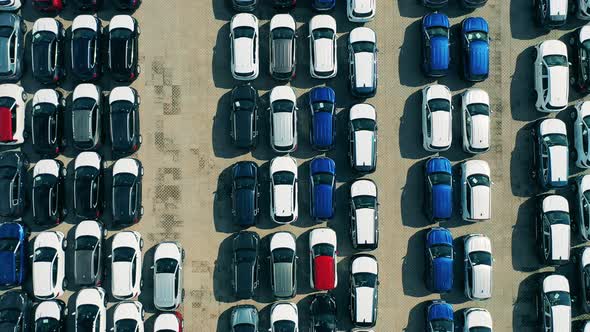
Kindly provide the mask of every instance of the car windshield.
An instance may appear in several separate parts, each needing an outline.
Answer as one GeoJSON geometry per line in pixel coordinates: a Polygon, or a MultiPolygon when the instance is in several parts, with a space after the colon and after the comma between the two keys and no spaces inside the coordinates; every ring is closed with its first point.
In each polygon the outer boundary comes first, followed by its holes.
{"type": "Polygon", "coordinates": [[[315,29],[312,33],[315,40],[324,38],[328,39],[332,39],[334,36],[334,31],[330,29],[326,28],[320,28],[319,29],[315,29]]]}
{"type": "Polygon", "coordinates": [[[73,33],[73,39],[77,39],[89,41],[93,39],[95,37],[96,33],[92,29],[88,28],[78,28],[80,29],[76,29],[73,33]]]}
{"type": "Polygon", "coordinates": [[[82,331],[94,331],[94,326],[96,319],[99,314],[99,309],[97,305],[91,304],[84,304],[77,307],[76,317],[76,321],[78,329],[82,331]]]}
{"type": "Polygon", "coordinates": [[[546,295],[550,304],[550,306],[560,306],[558,305],[566,306],[570,306],[571,304],[570,294],[568,292],[560,291],[554,291],[552,292],[548,292],[546,295]]]}
{"type": "Polygon", "coordinates": [[[51,317],[44,317],[35,321],[34,331],[37,332],[56,332],[60,331],[61,326],[60,322],[56,319],[51,317]]]}
{"type": "Polygon", "coordinates": [[[427,29],[426,30],[429,37],[430,35],[430,38],[438,36],[448,37],[448,28],[440,26],[434,26],[436,27],[431,27],[427,29]]]}
{"type": "Polygon", "coordinates": [[[253,101],[248,99],[239,99],[234,102],[234,110],[237,111],[246,111],[250,112],[254,107],[255,105],[253,101]]]}
{"type": "Polygon", "coordinates": [[[568,63],[567,58],[563,55],[557,55],[553,54],[555,55],[548,55],[543,57],[544,60],[548,67],[558,66],[562,66],[567,67],[568,63]]]}
{"type": "Polygon", "coordinates": [[[56,249],[48,247],[42,247],[35,250],[33,260],[35,262],[52,262],[57,253],[56,249]]]}
{"type": "Polygon", "coordinates": [[[365,287],[374,288],[376,287],[377,279],[377,275],[376,275],[372,273],[363,272],[361,273],[357,273],[353,274],[352,279],[353,288],[354,287],[365,287]]]}
{"type": "Polygon", "coordinates": [[[20,310],[12,309],[6,309],[1,311],[0,312],[0,324],[3,323],[12,323],[14,324],[18,322],[21,316],[21,312],[20,310]]]}
{"type": "Polygon", "coordinates": [[[313,182],[316,185],[332,185],[334,179],[334,175],[330,173],[324,172],[320,172],[322,173],[317,173],[312,176],[313,182]]]}
{"type": "Polygon", "coordinates": [[[277,263],[289,263],[293,262],[294,254],[293,250],[286,248],[278,248],[272,251],[272,257],[274,262],[277,263]]]}
{"type": "Polygon", "coordinates": [[[243,263],[254,262],[256,259],[256,250],[252,249],[240,249],[236,251],[236,262],[239,263],[243,263]]]}
{"type": "Polygon", "coordinates": [[[294,108],[294,104],[292,101],[286,100],[277,100],[272,103],[272,110],[274,113],[287,112],[293,112],[294,108]]]}
{"type": "Polygon", "coordinates": [[[492,257],[490,253],[488,252],[478,251],[473,252],[469,253],[469,257],[470,261],[473,266],[482,265],[486,265],[491,266],[492,264],[492,257]]]}
{"type": "Polygon", "coordinates": [[[279,172],[275,172],[272,176],[274,185],[292,185],[295,177],[293,173],[288,171],[277,171],[279,172]]]}
{"type": "Polygon", "coordinates": [[[357,196],[352,198],[354,206],[357,209],[361,209],[366,208],[375,209],[376,203],[376,198],[372,196],[357,196]]]}
{"type": "Polygon", "coordinates": [[[489,187],[490,185],[489,177],[485,175],[481,174],[476,174],[468,177],[467,180],[471,188],[472,187],[481,186],[485,186],[489,187]]]}
{"type": "Polygon", "coordinates": [[[16,101],[14,98],[8,97],[0,97],[0,107],[4,107],[7,108],[12,109],[16,103],[16,101]]]}
{"type": "Polygon", "coordinates": [[[590,203],[590,190],[588,190],[583,193],[584,198],[589,205],[590,203]]]}
{"type": "Polygon", "coordinates": [[[233,34],[234,38],[254,38],[255,32],[255,30],[253,28],[249,27],[238,27],[234,29],[233,34]]]}
{"type": "Polygon", "coordinates": [[[255,184],[255,179],[251,177],[239,177],[234,180],[235,182],[236,190],[245,189],[253,189],[255,184]]]}
{"type": "Polygon", "coordinates": [[[156,269],[155,267],[156,273],[175,273],[178,263],[176,260],[169,258],[163,258],[156,261],[156,269]]]}
{"type": "Polygon", "coordinates": [[[334,246],[333,246],[329,244],[323,243],[321,244],[317,244],[312,248],[315,257],[320,256],[330,256],[330,257],[334,255],[334,246]]]}
{"type": "Polygon", "coordinates": [[[480,31],[473,31],[466,33],[466,37],[469,42],[480,40],[487,41],[488,39],[488,35],[486,32],[480,31]]]}
{"type": "Polygon", "coordinates": [[[94,250],[94,249],[98,242],[98,240],[96,237],[92,236],[84,235],[86,236],[81,236],[75,240],[75,250],[94,250]]]}
{"type": "Polygon", "coordinates": [[[430,247],[429,250],[431,254],[434,259],[439,258],[453,258],[453,248],[450,246],[446,244],[438,244],[430,247]]]}
{"type": "Polygon", "coordinates": [[[120,319],[122,320],[118,320],[115,324],[115,331],[120,332],[136,332],[137,330],[137,321],[133,319],[120,319]]]}
{"type": "Polygon", "coordinates": [[[273,332],[291,332],[295,331],[295,326],[296,326],[294,322],[285,320],[279,320],[281,321],[276,321],[273,325],[273,332]]]}
{"type": "Polygon", "coordinates": [[[312,103],[312,109],[316,112],[332,112],[334,107],[334,104],[330,102],[326,102],[325,101],[321,102],[316,102],[312,103]]]}
{"type": "Polygon", "coordinates": [[[352,120],[352,124],[354,131],[364,131],[362,130],[369,131],[374,131],[375,129],[375,121],[370,119],[354,119],[356,120],[352,120]]]}
{"type": "Polygon", "coordinates": [[[454,326],[453,321],[445,319],[435,319],[430,321],[430,328],[432,332],[454,332],[454,326]]]}
{"type": "Polygon", "coordinates": [[[433,186],[442,184],[451,185],[452,181],[452,177],[450,174],[442,172],[437,172],[435,173],[429,174],[428,177],[430,181],[433,186]]]}
{"type": "Polygon", "coordinates": [[[254,332],[256,331],[254,326],[250,324],[244,323],[240,324],[238,324],[234,326],[233,327],[233,332],[254,332]]]}
{"type": "Polygon", "coordinates": [[[130,262],[132,261],[134,256],[135,256],[135,251],[133,248],[129,247],[121,247],[115,249],[113,255],[113,262],[130,262]]]}
{"type": "Polygon", "coordinates": [[[295,34],[293,30],[289,28],[283,27],[279,27],[281,28],[276,28],[272,30],[272,35],[273,39],[291,39],[293,38],[295,34]]]}
{"type": "Polygon", "coordinates": [[[569,213],[561,211],[551,211],[546,213],[545,213],[544,217],[551,225],[555,225],[559,224],[568,225],[570,224],[570,218],[569,213]]]}
{"type": "Polygon", "coordinates": [[[590,116],[587,116],[583,118],[583,122],[586,128],[590,128],[590,116]]]}
{"type": "Polygon", "coordinates": [[[122,173],[115,176],[114,177],[113,182],[113,186],[116,187],[123,187],[127,188],[134,184],[135,182],[136,176],[132,174],[128,173],[122,173]]]}
{"type": "Polygon", "coordinates": [[[33,180],[33,188],[49,187],[56,183],[57,178],[53,175],[45,174],[40,174],[42,175],[37,175],[33,180]]]}
{"type": "Polygon", "coordinates": [[[72,108],[74,110],[90,110],[95,106],[96,102],[95,100],[91,98],[84,97],[82,98],[77,98],[74,102],[72,108]]]}
{"type": "Polygon", "coordinates": [[[132,35],[132,31],[126,28],[117,28],[111,31],[110,30],[110,35],[111,39],[117,39],[126,40],[130,39],[132,35]]]}
{"type": "Polygon", "coordinates": [[[430,99],[427,104],[430,111],[432,112],[443,111],[450,112],[451,110],[450,103],[448,100],[444,99],[430,99]]]}
{"type": "Polygon", "coordinates": [[[489,110],[489,106],[485,104],[478,103],[476,104],[470,104],[467,106],[467,110],[472,116],[479,115],[488,115],[490,114],[489,110]]]}
{"type": "Polygon", "coordinates": [[[352,48],[354,53],[365,52],[370,53],[374,53],[375,51],[375,44],[371,42],[363,41],[362,42],[358,42],[352,43],[352,48]]]}
{"type": "Polygon", "coordinates": [[[14,252],[19,242],[17,239],[7,238],[3,238],[1,239],[0,240],[0,252],[14,252]]]}
{"type": "Polygon", "coordinates": [[[543,136],[543,142],[545,142],[549,147],[556,146],[568,146],[567,138],[565,135],[561,134],[550,134],[543,136]]]}

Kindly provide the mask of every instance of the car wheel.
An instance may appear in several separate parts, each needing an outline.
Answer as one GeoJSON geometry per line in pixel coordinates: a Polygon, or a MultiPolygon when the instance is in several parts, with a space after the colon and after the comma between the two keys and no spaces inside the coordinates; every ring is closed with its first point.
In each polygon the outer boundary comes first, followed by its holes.
{"type": "Polygon", "coordinates": [[[68,239],[64,239],[62,242],[62,249],[65,251],[66,250],[68,245],[67,240],[68,239]]]}
{"type": "Polygon", "coordinates": [[[64,38],[66,37],[66,30],[64,29],[63,28],[60,32],[60,33],[63,39],[64,38]]]}
{"type": "Polygon", "coordinates": [[[577,112],[576,110],[572,110],[570,113],[570,117],[573,121],[574,120],[577,118],[577,112]]]}
{"type": "Polygon", "coordinates": [[[144,282],[142,278],[140,281],[140,289],[143,289],[144,285],[144,282]]]}
{"type": "Polygon", "coordinates": [[[25,23],[23,22],[21,25],[21,31],[23,34],[26,33],[27,29],[27,27],[25,23]]]}
{"type": "Polygon", "coordinates": [[[577,185],[576,183],[572,183],[571,185],[570,183],[570,190],[575,193],[577,192],[577,185]]]}
{"type": "Polygon", "coordinates": [[[183,287],[181,297],[181,301],[183,301],[184,303],[185,295],[185,290],[183,287]]]}
{"type": "Polygon", "coordinates": [[[66,219],[65,218],[68,214],[69,212],[67,208],[63,208],[62,211],[62,218],[66,219]]]}
{"type": "Polygon", "coordinates": [[[62,287],[65,291],[66,290],[68,285],[68,281],[67,278],[64,278],[62,282],[62,287]]]}
{"type": "Polygon", "coordinates": [[[537,177],[537,175],[536,170],[531,170],[530,173],[531,173],[531,177],[532,179],[536,179],[537,177]]]}
{"type": "MultiPolygon", "coordinates": [[[[569,84],[571,85],[575,85],[575,78],[574,76],[570,76],[569,79],[569,84]]],[[[573,75],[573,74],[574,73],[570,74],[573,75]]]]}
{"type": "Polygon", "coordinates": [[[141,29],[139,25],[137,27],[137,32],[138,36],[141,35],[141,29]]]}
{"type": "Polygon", "coordinates": [[[577,151],[573,149],[570,152],[570,159],[574,161],[574,163],[577,159],[577,151]]]}
{"type": "Polygon", "coordinates": [[[65,98],[61,98],[60,103],[61,106],[65,108],[66,106],[66,100],[65,98]]]}
{"type": "Polygon", "coordinates": [[[144,246],[144,240],[142,239],[140,239],[139,246],[141,250],[144,246]]]}

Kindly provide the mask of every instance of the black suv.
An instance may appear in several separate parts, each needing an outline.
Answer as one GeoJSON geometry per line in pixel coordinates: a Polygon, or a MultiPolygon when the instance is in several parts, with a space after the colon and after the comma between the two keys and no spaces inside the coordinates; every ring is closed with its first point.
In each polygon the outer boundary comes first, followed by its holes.
{"type": "Polygon", "coordinates": [[[32,197],[32,201],[33,219],[36,224],[45,226],[58,224],[63,221],[67,212],[64,202],[64,183],[66,174],[66,170],[62,161],[51,159],[44,159],[37,162],[34,168],[33,174],[32,197]]]}
{"type": "Polygon", "coordinates": [[[84,219],[98,219],[102,213],[103,203],[102,197],[103,195],[102,183],[103,179],[103,165],[102,158],[96,152],[83,152],[78,155],[74,161],[74,209],[77,217],[84,219]]]}
{"type": "Polygon", "coordinates": [[[74,20],[72,24],[71,51],[71,70],[75,77],[81,81],[87,82],[98,79],[101,73],[101,51],[102,27],[99,19],[90,15],[79,15],[74,20]]]}
{"type": "Polygon", "coordinates": [[[258,109],[258,91],[248,83],[234,87],[231,93],[231,103],[230,128],[230,136],[234,145],[239,148],[252,148],[256,146],[258,133],[257,131],[258,109]]]}
{"type": "Polygon", "coordinates": [[[109,100],[109,123],[110,137],[112,150],[115,155],[132,153],[136,151],[140,148],[142,141],[142,137],[140,133],[140,121],[139,112],[140,98],[136,90],[130,87],[117,87],[110,91],[109,100]]]}
{"type": "Polygon", "coordinates": [[[112,212],[114,225],[119,226],[124,226],[137,223],[143,215],[142,198],[142,185],[143,167],[139,160],[131,158],[126,158],[116,161],[113,167],[112,192],[112,212]]]}
{"type": "Polygon", "coordinates": [[[233,257],[232,264],[234,277],[233,278],[233,288],[236,298],[241,299],[249,299],[253,297],[254,292],[258,285],[258,255],[260,238],[255,232],[243,231],[236,234],[233,239],[233,257]]]}
{"type": "Polygon", "coordinates": [[[235,164],[232,169],[232,213],[236,223],[240,226],[244,227],[255,226],[257,217],[259,211],[258,202],[259,193],[258,174],[258,167],[255,162],[247,161],[242,161],[235,164]]]}
{"type": "Polygon", "coordinates": [[[44,84],[56,83],[63,79],[66,75],[64,63],[64,42],[66,33],[62,23],[52,18],[41,18],[36,21],[33,28],[31,47],[32,71],[33,77],[38,81],[44,84]]]}
{"type": "Polygon", "coordinates": [[[11,217],[15,218],[22,217],[26,203],[25,196],[25,190],[24,186],[27,173],[27,169],[29,164],[25,157],[21,152],[11,151],[0,153],[0,217],[11,217]]]}
{"type": "Polygon", "coordinates": [[[140,68],[138,64],[138,39],[140,30],[136,19],[128,15],[116,15],[111,20],[109,25],[108,40],[108,70],[115,81],[132,81],[137,78],[140,72],[140,68]]]}
{"type": "Polygon", "coordinates": [[[330,294],[316,294],[311,302],[310,308],[312,332],[336,332],[337,320],[337,311],[335,298],[330,294]]]}
{"type": "Polygon", "coordinates": [[[26,292],[22,291],[9,291],[0,296],[0,329],[4,332],[23,332],[27,331],[31,328],[30,323],[30,310],[32,306],[32,302],[26,292]]]}

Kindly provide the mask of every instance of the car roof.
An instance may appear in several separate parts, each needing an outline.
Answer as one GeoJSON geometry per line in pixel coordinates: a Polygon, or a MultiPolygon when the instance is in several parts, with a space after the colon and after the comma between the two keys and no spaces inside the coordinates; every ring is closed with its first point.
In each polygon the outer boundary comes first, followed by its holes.
{"type": "Polygon", "coordinates": [[[323,290],[329,290],[335,288],[335,266],[334,257],[330,256],[319,256],[313,259],[314,266],[313,270],[314,276],[314,284],[316,289],[323,290]]]}

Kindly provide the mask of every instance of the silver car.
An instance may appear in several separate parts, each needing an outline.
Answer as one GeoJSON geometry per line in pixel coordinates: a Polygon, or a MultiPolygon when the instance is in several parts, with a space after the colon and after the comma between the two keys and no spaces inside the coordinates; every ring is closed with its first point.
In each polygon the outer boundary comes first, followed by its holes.
{"type": "Polygon", "coordinates": [[[294,297],[296,293],[297,284],[296,279],[296,263],[297,261],[295,236],[289,232],[276,232],[272,237],[270,243],[270,267],[271,285],[274,296],[279,299],[286,299],[294,297]]]}
{"type": "Polygon", "coordinates": [[[273,77],[278,80],[289,80],[295,76],[296,58],[296,26],[295,21],[291,15],[287,14],[277,14],[271,19],[270,26],[269,42],[270,46],[270,72],[273,77]]]}
{"type": "Polygon", "coordinates": [[[151,267],[154,271],[154,304],[157,309],[163,311],[172,311],[178,308],[184,299],[183,278],[183,265],[185,253],[180,244],[173,241],[161,242],[156,248],[154,255],[154,265],[151,267]]]}
{"type": "Polygon", "coordinates": [[[231,332],[238,332],[245,331],[258,332],[258,325],[259,319],[257,310],[254,306],[250,305],[240,305],[233,308],[231,315],[231,332]]]}

